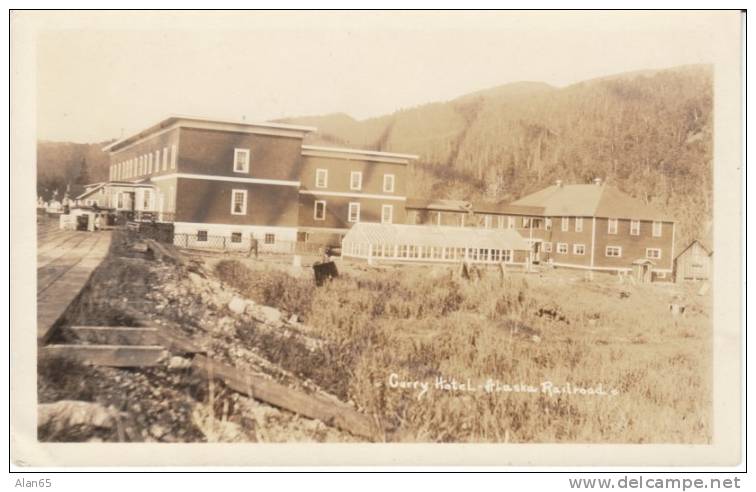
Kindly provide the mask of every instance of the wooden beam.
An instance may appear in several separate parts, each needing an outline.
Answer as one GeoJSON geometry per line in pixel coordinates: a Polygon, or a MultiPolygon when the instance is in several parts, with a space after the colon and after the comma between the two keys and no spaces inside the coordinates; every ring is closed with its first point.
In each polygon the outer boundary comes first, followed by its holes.
{"type": "Polygon", "coordinates": [[[157,365],[169,355],[163,346],[132,346],[110,345],[47,345],[39,348],[39,358],[50,357],[64,357],[74,359],[86,364],[116,367],[148,367],[157,365]]]}
{"type": "Polygon", "coordinates": [[[158,329],[150,327],[125,327],[103,326],[71,326],[69,329],[79,340],[93,344],[108,345],[162,345],[162,341],[158,329]]]}
{"type": "Polygon", "coordinates": [[[347,431],[354,435],[373,440],[375,435],[373,423],[369,417],[358,412],[352,407],[340,401],[316,394],[308,394],[280,384],[258,375],[243,372],[231,366],[213,361],[202,355],[196,355],[193,360],[193,366],[202,374],[207,377],[212,377],[222,382],[228,387],[233,390],[259,400],[306,417],[322,421],[328,425],[347,431]]]}

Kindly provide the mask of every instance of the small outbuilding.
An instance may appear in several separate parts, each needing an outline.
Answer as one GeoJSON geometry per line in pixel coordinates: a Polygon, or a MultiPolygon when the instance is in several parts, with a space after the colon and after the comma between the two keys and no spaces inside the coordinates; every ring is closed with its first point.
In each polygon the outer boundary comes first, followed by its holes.
{"type": "Polygon", "coordinates": [[[678,254],[674,261],[675,281],[696,281],[709,280],[711,275],[712,265],[713,250],[702,242],[696,239],[692,241],[689,245],[678,254]]]}
{"type": "Polygon", "coordinates": [[[529,244],[514,229],[483,229],[448,226],[421,226],[398,224],[358,223],[351,228],[342,241],[342,256],[372,260],[427,262],[459,262],[496,264],[501,263],[526,265],[529,260],[530,250],[529,244]]]}

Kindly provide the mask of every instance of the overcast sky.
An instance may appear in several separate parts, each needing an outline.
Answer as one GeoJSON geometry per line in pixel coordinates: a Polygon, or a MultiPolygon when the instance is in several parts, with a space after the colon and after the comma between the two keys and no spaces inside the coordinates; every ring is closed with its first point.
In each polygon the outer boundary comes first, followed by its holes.
{"type": "Polygon", "coordinates": [[[284,117],[344,112],[360,120],[425,103],[451,99],[462,94],[515,81],[541,81],[558,86],[620,72],[712,61],[711,13],[568,12],[556,13],[428,13],[217,13],[197,12],[181,14],[161,13],[59,13],[47,21],[37,40],[38,138],[46,140],[97,142],[129,135],[172,113],[257,121],[284,117]]]}

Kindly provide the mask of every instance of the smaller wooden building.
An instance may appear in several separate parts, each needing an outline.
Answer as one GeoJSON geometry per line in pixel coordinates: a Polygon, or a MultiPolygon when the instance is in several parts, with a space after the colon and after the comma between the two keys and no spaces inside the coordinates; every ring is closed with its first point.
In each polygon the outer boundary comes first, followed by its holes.
{"type": "Polygon", "coordinates": [[[709,280],[711,276],[712,262],[713,253],[712,249],[699,240],[693,240],[682,252],[678,254],[674,261],[675,281],[686,281],[709,280]]]}

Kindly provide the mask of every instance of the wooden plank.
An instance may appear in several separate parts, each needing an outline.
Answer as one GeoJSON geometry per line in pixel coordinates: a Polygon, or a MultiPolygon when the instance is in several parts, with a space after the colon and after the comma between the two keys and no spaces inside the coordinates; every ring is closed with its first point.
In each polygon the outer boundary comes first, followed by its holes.
{"type": "Polygon", "coordinates": [[[68,328],[79,340],[90,343],[104,345],[162,345],[158,329],[150,327],[124,327],[102,326],[72,326],[68,328]]]}
{"type": "Polygon", "coordinates": [[[163,346],[130,346],[108,345],[62,345],[47,345],[39,348],[39,357],[64,357],[74,359],[86,364],[116,367],[148,367],[158,365],[168,355],[163,346]]]}
{"type": "Polygon", "coordinates": [[[371,419],[367,416],[358,412],[347,404],[316,394],[308,394],[301,391],[292,389],[258,375],[242,372],[231,366],[216,362],[201,355],[196,355],[193,360],[193,366],[204,375],[221,381],[228,387],[233,390],[259,400],[306,417],[319,420],[327,424],[349,432],[354,435],[373,440],[375,435],[371,419]]]}
{"type": "MultiPolygon", "coordinates": [[[[80,260],[65,271],[59,272],[57,276],[50,276],[43,274],[47,281],[43,290],[38,290],[37,303],[37,337],[39,343],[44,343],[50,338],[53,328],[71,303],[78,295],[89,279],[93,271],[107,255],[109,248],[111,237],[109,232],[101,232],[91,236],[96,239],[95,244],[85,252],[78,250],[84,255],[80,260]]],[[[49,271],[50,264],[45,266],[44,270],[49,271]]],[[[74,249],[79,245],[73,245],[74,249]]]]}

